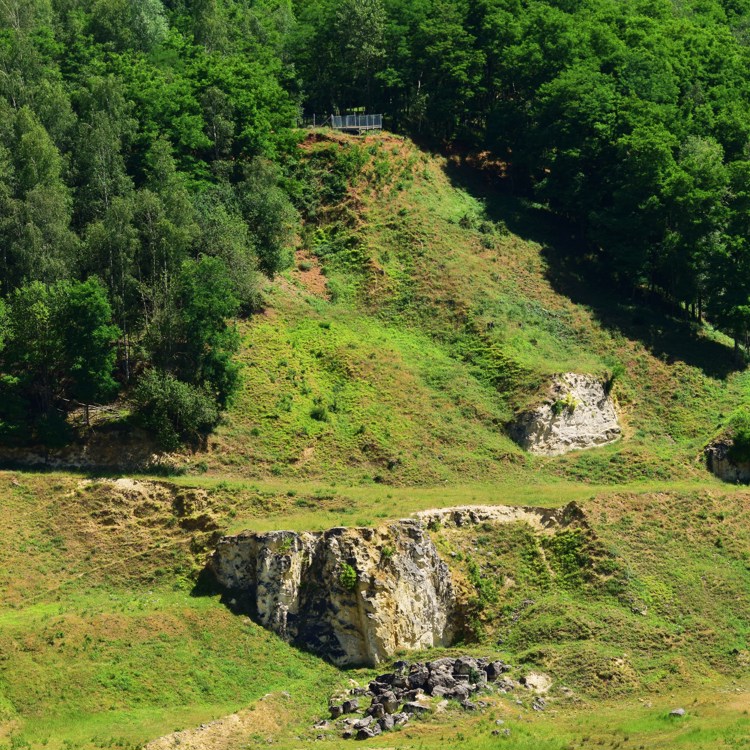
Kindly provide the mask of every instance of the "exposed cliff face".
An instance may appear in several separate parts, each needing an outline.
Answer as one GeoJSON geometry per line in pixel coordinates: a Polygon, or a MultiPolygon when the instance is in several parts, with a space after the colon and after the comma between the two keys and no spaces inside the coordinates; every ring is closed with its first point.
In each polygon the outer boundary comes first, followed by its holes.
{"type": "Polygon", "coordinates": [[[377,528],[335,528],[321,533],[280,531],[264,533],[245,532],[221,539],[209,564],[216,578],[240,607],[247,609],[263,625],[284,638],[344,666],[376,664],[403,650],[450,645],[461,630],[464,599],[463,587],[440,557],[428,531],[436,525],[458,527],[476,523],[525,521],[540,531],[552,530],[578,517],[580,511],[572,504],[560,510],[496,506],[469,506],[421,512],[413,519],[400,520],[377,528]]]}
{"type": "Polygon", "coordinates": [[[552,531],[568,524],[575,520],[581,520],[584,516],[576,503],[572,502],[562,508],[544,508],[525,506],[502,506],[474,505],[425,510],[415,513],[414,517],[426,524],[431,528],[435,525],[447,528],[453,527],[458,528],[487,522],[492,523],[504,523],[523,522],[538,531],[552,531]]]}
{"type": "Polygon", "coordinates": [[[611,443],[620,438],[621,432],[614,403],[606,391],[603,383],[593,376],[568,373],[560,376],[551,383],[545,402],[530,411],[520,414],[511,427],[511,436],[524,448],[533,453],[552,456],[611,443]]]}
{"type": "Polygon", "coordinates": [[[337,528],[321,533],[272,532],[263,534],[245,533],[221,540],[210,564],[219,582],[246,604],[262,624],[287,639],[343,665],[375,664],[401,649],[413,649],[450,644],[456,633],[458,595],[450,574],[421,522],[407,520],[377,528],[337,528]]]}
{"type": "Polygon", "coordinates": [[[750,463],[732,461],[730,457],[730,451],[732,447],[732,438],[725,438],[714,441],[705,450],[706,464],[709,471],[724,481],[736,484],[750,484],[750,463]]]}

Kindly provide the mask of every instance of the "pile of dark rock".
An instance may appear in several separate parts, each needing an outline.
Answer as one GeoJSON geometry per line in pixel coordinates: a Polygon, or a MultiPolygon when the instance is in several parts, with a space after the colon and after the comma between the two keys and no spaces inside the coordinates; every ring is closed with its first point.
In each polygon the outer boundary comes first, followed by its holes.
{"type": "Polygon", "coordinates": [[[355,688],[350,691],[351,697],[344,701],[330,704],[331,719],[337,720],[345,738],[368,739],[407,723],[412,717],[431,712],[427,697],[459,701],[464,708],[470,710],[480,708],[482,703],[471,700],[477,693],[491,689],[501,692],[509,692],[516,684],[502,676],[511,668],[501,661],[463,656],[456,658],[441,658],[433,661],[412,663],[400,661],[394,665],[394,671],[381,675],[371,682],[368,688],[355,688]],[[342,719],[343,715],[360,713],[360,700],[371,698],[371,703],[361,718],[347,717],[342,719]]]}

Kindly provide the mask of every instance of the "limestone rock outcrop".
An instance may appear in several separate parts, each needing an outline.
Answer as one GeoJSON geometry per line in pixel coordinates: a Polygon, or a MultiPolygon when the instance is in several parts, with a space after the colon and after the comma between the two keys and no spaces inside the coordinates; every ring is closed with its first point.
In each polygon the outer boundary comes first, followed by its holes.
{"type": "Polygon", "coordinates": [[[276,531],[267,533],[246,532],[221,539],[209,564],[216,578],[241,607],[249,611],[264,625],[285,639],[328,658],[340,666],[377,664],[399,650],[450,645],[458,631],[459,596],[446,563],[441,559],[425,527],[420,521],[408,519],[375,528],[336,528],[323,532],[276,531]]]}
{"type": "Polygon", "coordinates": [[[510,433],[514,440],[531,453],[551,456],[607,444],[615,441],[622,435],[614,402],[601,381],[594,376],[574,373],[566,373],[555,378],[549,387],[547,396],[542,404],[519,415],[511,426],[510,433]]]}
{"type": "Polygon", "coordinates": [[[582,511],[574,501],[561,508],[544,508],[528,506],[488,505],[469,505],[427,510],[414,513],[414,517],[426,524],[430,528],[437,526],[444,528],[459,528],[484,523],[504,523],[523,522],[540,532],[553,531],[583,517],[582,511]]]}
{"type": "Polygon", "coordinates": [[[706,465],[708,470],[725,482],[737,484],[750,484],[750,462],[734,462],[731,457],[732,441],[730,436],[716,440],[706,447],[705,451],[706,465]]]}
{"type": "Polygon", "coordinates": [[[456,529],[484,523],[525,523],[541,534],[552,534],[571,523],[584,522],[583,512],[574,502],[556,509],[521,506],[457,506],[418,512],[411,518],[388,523],[376,528],[335,528],[322,532],[276,531],[261,533],[247,531],[220,539],[208,566],[232,606],[248,613],[263,625],[283,638],[343,666],[376,665],[400,651],[451,645],[463,629],[463,617],[468,591],[460,576],[455,578],[441,557],[429,533],[435,529],[456,529]]]}

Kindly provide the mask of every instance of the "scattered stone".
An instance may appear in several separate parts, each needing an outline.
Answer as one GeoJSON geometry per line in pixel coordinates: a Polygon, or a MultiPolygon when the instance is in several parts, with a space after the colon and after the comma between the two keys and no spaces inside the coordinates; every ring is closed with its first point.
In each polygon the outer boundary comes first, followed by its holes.
{"type": "Polygon", "coordinates": [[[354,713],[359,710],[359,701],[355,699],[351,699],[346,701],[342,704],[342,710],[344,714],[354,713]]]}
{"type": "Polygon", "coordinates": [[[497,660],[489,663],[484,670],[489,681],[497,680],[502,674],[510,669],[510,667],[501,661],[497,660]]]}
{"type": "Polygon", "coordinates": [[[366,714],[375,719],[380,719],[386,715],[386,711],[384,706],[380,703],[374,703],[367,709],[366,714]]]}
{"type": "Polygon", "coordinates": [[[671,711],[670,710],[669,716],[677,717],[681,717],[685,716],[686,712],[684,708],[677,708],[671,711]]]}
{"type": "Polygon", "coordinates": [[[395,717],[391,714],[387,714],[379,720],[379,724],[382,731],[389,731],[393,729],[395,725],[395,717]]]}
{"type": "MultiPolygon", "coordinates": [[[[348,693],[353,696],[370,695],[372,704],[364,710],[364,717],[359,719],[342,719],[337,723],[345,736],[366,739],[405,724],[411,717],[444,711],[450,700],[458,700],[464,710],[475,711],[487,708],[487,703],[474,697],[478,693],[491,690],[494,683],[501,692],[507,692],[517,686],[512,680],[499,677],[509,670],[509,666],[498,660],[464,656],[457,658],[445,657],[425,663],[396,662],[394,671],[380,675],[370,683],[367,692],[355,685],[348,693]],[[428,702],[428,698],[441,700],[435,705],[428,702]]],[[[335,697],[330,709],[333,717],[362,710],[357,698],[346,699],[339,705],[335,697]]],[[[545,700],[537,696],[534,704],[535,710],[543,710],[546,706],[545,700]]]]}
{"type": "Polygon", "coordinates": [[[531,672],[519,679],[520,684],[530,690],[539,694],[546,693],[550,688],[552,684],[551,678],[546,674],[539,672],[531,672]]]}
{"type": "Polygon", "coordinates": [[[454,661],[453,674],[457,676],[464,675],[469,676],[478,673],[479,667],[476,659],[469,657],[460,657],[454,661]]]}
{"type": "Polygon", "coordinates": [[[385,713],[393,713],[397,711],[401,702],[395,694],[394,692],[390,691],[379,696],[379,703],[383,706],[385,713]]]}
{"type": "Polygon", "coordinates": [[[358,731],[356,737],[358,740],[362,740],[371,738],[380,735],[382,731],[379,724],[375,723],[363,728],[358,731]]]}
{"type": "Polygon", "coordinates": [[[417,715],[423,715],[427,714],[431,712],[431,708],[424,704],[417,702],[406,702],[403,707],[403,711],[408,714],[417,715]]]}
{"type": "Polygon", "coordinates": [[[447,700],[443,699],[438,702],[434,707],[434,713],[439,714],[444,713],[447,709],[449,704],[447,700]]]}
{"type": "Polygon", "coordinates": [[[424,664],[416,664],[411,667],[408,677],[409,687],[413,689],[421,689],[426,686],[429,676],[429,670],[424,664]]]}

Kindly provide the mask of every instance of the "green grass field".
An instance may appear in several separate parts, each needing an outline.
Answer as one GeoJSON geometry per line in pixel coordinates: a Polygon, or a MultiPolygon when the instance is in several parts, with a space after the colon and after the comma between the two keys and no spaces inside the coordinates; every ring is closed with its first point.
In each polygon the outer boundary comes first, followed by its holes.
{"type": "MultiPolygon", "coordinates": [[[[329,694],[372,675],[366,669],[346,673],[292,647],[194,586],[217,535],[247,529],[324,529],[339,525],[373,525],[426,508],[468,504],[503,504],[557,507],[575,500],[585,511],[588,528],[542,541],[520,525],[435,533],[435,541],[456,570],[475,588],[472,641],[453,650],[505,657],[518,670],[541,668],[556,680],[549,709],[541,713],[499,696],[478,716],[454,708],[367,744],[374,748],[738,748],[750,746],[750,492],[723,485],[704,471],[701,451],[748,395],[750,381],[721,336],[604,289],[580,271],[574,240],[538,208],[511,198],[481,170],[422,152],[409,142],[388,134],[358,139],[320,134],[301,144],[324,199],[300,239],[295,266],[265,287],[266,310],[242,323],[243,388],[205,452],[174,457],[183,474],[172,477],[99,478],[67,472],[0,471],[0,748],[135,748],[154,738],[241,710],[248,729],[241,739],[215,739],[208,750],[314,746],[329,694]],[[533,400],[547,376],[562,371],[618,373],[614,388],[624,424],[624,440],[604,448],[553,458],[527,456],[504,434],[515,409],[533,400]],[[680,721],[666,715],[679,704],[688,712],[680,721]]],[[[333,733],[320,746],[344,747],[333,733]]]]}

